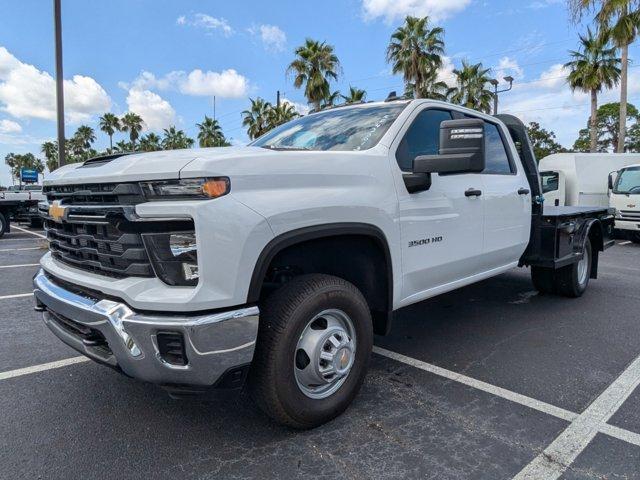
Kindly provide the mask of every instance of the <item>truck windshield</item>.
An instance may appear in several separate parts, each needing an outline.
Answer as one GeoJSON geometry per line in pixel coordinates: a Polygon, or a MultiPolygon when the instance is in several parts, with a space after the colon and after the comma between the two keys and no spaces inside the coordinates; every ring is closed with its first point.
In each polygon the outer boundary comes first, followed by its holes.
{"type": "Polygon", "coordinates": [[[259,138],[249,145],[278,150],[355,151],[364,150],[374,147],[408,103],[402,102],[394,103],[338,108],[308,115],[283,124],[259,138]]]}
{"type": "Polygon", "coordinates": [[[618,194],[640,194],[640,167],[633,167],[621,170],[613,190],[613,193],[618,194]]]}
{"type": "Polygon", "coordinates": [[[548,171],[546,172],[540,172],[540,174],[542,185],[542,194],[547,193],[553,191],[558,190],[559,176],[557,172],[548,171]]]}

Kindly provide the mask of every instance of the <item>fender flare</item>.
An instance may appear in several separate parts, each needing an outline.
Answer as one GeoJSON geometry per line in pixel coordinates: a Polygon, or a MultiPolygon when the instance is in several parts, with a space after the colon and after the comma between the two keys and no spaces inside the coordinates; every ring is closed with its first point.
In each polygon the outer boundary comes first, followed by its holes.
{"type": "Polygon", "coordinates": [[[350,235],[360,235],[374,239],[382,249],[387,264],[388,302],[388,311],[393,310],[393,266],[387,238],[379,227],[371,224],[354,222],[347,222],[343,223],[337,223],[321,224],[297,229],[283,233],[273,239],[264,247],[259,256],[254,267],[249,288],[247,302],[255,304],[259,301],[263,280],[272,261],[279,252],[291,246],[308,241],[323,238],[350,235]]]}

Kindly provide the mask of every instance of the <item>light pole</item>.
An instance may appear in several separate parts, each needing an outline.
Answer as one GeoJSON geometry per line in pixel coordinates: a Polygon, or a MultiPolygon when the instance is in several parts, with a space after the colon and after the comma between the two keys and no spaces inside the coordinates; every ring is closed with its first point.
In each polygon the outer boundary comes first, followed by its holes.
{"type": "Polygon", "coordinates": [[[492,79],[488,81],[493,85],[494,89],[494,109],[493,113],[495,116],[498,112],[498,94],[512,90],[514,78],[510,76],[506,76],[502,78],[510,84],[507,89],[498,90],[499,81],[496,79],[492,79]]]}
{"type": "Polygon", "coordinates": [[[58,156],[58,167],[65,165],[65,143],[64,120],[64,104],[63,81],[62,43],[61,7],[61,0],[54,0],[54,20],[55,42],[56,85],[57,117],[58,156]]]}

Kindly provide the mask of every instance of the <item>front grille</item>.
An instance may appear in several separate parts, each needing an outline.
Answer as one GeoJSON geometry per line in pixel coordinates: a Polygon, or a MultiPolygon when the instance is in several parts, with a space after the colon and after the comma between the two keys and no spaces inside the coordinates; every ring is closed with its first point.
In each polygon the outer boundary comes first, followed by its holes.
{"type": "Polygon", "coordinates": [[[152,267],[144,246],[140,231],[132,227],[131,214],[134,205],[145,201],[138,183],[105,183],[103,184],[47,185],[43,190],[50,204],[55,201],[67,208],[63,219],[49,217],[48,212],[44,211],[46,232],[52,254],[55,259],[77,268],[99,274],[117,278],[132,276],[149,277],[154,275],[152,267]]]}
{"type": "Polygon", "coordinates": [[[619,220],[628,221],[640,221],[640,211],[626,210],[619,210],[620,216],[619,220]]]}
{"type": "Polygon", "coordinates": [[[50,247],[53,257],[62,262],[78,268],[96,273],[119,278],[130,276],[139,276],[146,277],[153,276],[153,271],[147,254],[140,233],[126,233],[121,231],[114,225],[110,223],[83,223],[57,222],[52,219],[46,219],[45,226],[50,247]]]}

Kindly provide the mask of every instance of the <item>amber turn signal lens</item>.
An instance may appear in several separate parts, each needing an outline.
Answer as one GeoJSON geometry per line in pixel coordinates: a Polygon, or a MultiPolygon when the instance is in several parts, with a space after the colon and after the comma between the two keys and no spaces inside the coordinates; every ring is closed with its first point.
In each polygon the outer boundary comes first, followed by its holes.
{"type": "Polygon", "coordinates": [[[204,194],[211,198],[216,198],[224,195],[229,192],[229,180],[225,178],[226,179],[212,179],[208,180],[203,184],[202,189],[204,194]]]}

